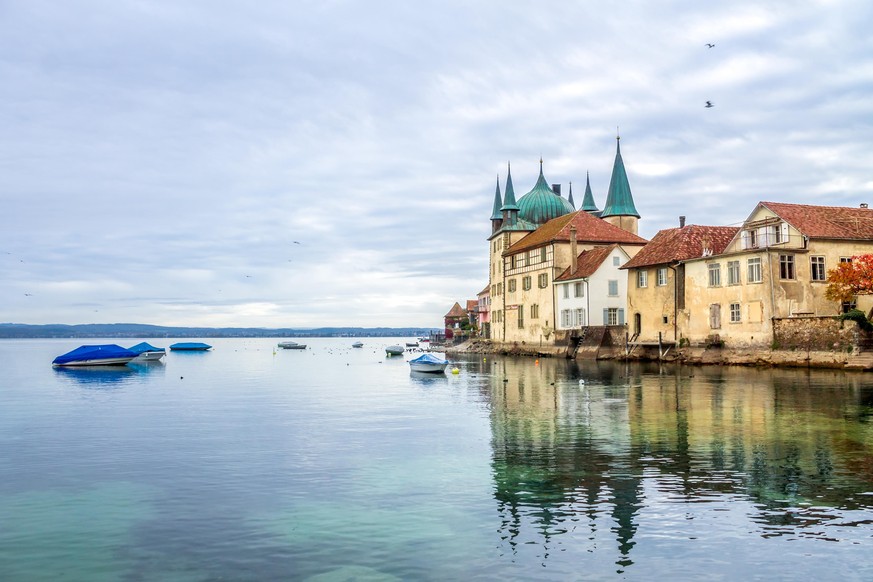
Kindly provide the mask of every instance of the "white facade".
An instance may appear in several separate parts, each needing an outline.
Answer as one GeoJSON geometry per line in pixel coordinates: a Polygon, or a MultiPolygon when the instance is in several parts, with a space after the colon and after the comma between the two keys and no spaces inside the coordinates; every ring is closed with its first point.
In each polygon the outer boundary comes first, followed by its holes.
{"type": "Polygon", "coordinates": [[[555,316],[558,330],[578,329],[586,326],[625,325],[625,312],[627,297],[628,272],[620,270],[620,266],[630,260],[630,256],[620,247],[615,247],[592,274],[586,277],[580,275],[570,280],[555,282],[553,286],[556,310],[555,316]]]}

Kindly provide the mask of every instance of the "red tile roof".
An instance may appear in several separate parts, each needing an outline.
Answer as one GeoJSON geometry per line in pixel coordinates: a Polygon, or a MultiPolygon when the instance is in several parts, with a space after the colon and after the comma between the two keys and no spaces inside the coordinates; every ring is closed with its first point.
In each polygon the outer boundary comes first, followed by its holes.
{"type": "Polygon", "coordinates": [[[570,266],[560,275],[554,281],[562,281],[575,279],[592,276],[614,249],[618,248],[618,244],[613,244],[607,246],[597,247],[583,252],[576,258],[576,269],[572,274],[570,266]]]}
{"type": "Polygon", "coordinates": [[[769,209],[810,238],[851,239],[873,239],[873,209],[865,208],[822,206],[778,203],[772,202],[761,202],[760,205],[769,209]]]}
{"type": "Polygon", "coordinates": [[[701,257],[705,246],[715,254],[722,253],[738,231],[739,227],[729,227],[688,225],[683,227],[662,230],[626,264],[621,268],[632,268],[670,263],[701,257]]]}
{"type": "Polygon", "coordinates": [[[466,302],[466,306],[467,312],[474,311],[478,309],[478,300],[467,300],[466,302]]]}
{"type": "Polygon", "coordinates": [[[467,312],[462,308],[458,302],[456,302],[448,313],[443,317],[448,318],[459,318],[467,316],[467,312]]]}
{"type": "Polygon", "coordinates": [[[585,211],[578,211],[549,220],[539,228],[526,236],[507,249],[503,254],[512,254],[516,252],[538,247],[553,242],[570,242],[570,225],[575,225],[577,233],[577,242],[601,244],[615,243],[635,245],[646,245],[646,239],[639,237],[585,211]]]}

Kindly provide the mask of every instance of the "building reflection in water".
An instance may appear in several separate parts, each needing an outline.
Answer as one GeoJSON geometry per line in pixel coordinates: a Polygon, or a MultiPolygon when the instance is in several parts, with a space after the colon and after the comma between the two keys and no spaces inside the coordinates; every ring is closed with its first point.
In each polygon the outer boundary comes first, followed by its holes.
{"type": "Polygon", "coordinates": [[[873,392],[873,382],[862,375],[833,371],[765,370],[742,368],[696,368],[604,362],[579,363],[556,360],[504,359],[491,362],[488,389],[493,445],[492,471],[501,526],[501,541],[514,553],[523,544],[540,544],[543,561],[563,538],[590,545],[592,552],[608,540],[616,550],[619,570],[633,563],[633,550],[642,511],[653,502],[682,503],[723,502],[738,498],[748,500],[756,513],[747,517],[759,527],[759,536],[797,535],[824,536],[822,527],[840,512],[871,508],[873,484],[873,434],[869,421],[873,392]]]}

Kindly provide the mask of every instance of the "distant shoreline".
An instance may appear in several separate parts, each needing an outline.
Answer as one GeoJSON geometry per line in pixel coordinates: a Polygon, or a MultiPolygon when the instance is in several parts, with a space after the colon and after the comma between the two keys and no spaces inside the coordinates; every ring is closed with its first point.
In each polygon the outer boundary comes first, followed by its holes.
{"type": "Polygon", "coordinates": [[[0,323],[0,339],[103,338],[278,338],[286,337],[297,338],[332,337],[424,337],[443,330],[437,328],[417,327],[376,327],[372,328],[352,327],[284,328],[190,327],[175,327],[125,323],[111,324],[80,324],[76,325],[54,324],[37,325],[10,323],[0,323]]]}

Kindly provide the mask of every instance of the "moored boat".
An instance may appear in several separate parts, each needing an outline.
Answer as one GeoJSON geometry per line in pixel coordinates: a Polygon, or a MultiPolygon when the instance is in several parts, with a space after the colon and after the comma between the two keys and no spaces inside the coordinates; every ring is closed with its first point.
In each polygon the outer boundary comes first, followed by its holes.
{"type": "Polygon", "coordinates": [[[306,349],[306,344],[302,344],[292,341],[282,341],[277,344],[279,348],[286,349],[297,349],[299,350],[306,349]]]}
{"type": "Polygon", "coordinates": [[[205,343],[199,342],[181,342],[170,345],[170,351],[207,351],[213,348],[212,346],[205,343]]]}
{"type": "Polygon", "coordinates": [[[153,346],[146,342],[142,342],[127,349],[137,354],[135,360],[139,362],[144,361],[158,361],[166,355],[166,349],[153,346]]]}
{"type": "Polygon", "coordinates": [[[405,349],[402,345],[392,345],[386,347],[386,354],[389,356],[397,355],[401,355],[404,353],[405,349]]]}
{"type": "Polygon", "coordinates": [[[419,372],[438,373],[443,373],[449,362],[430,353],[426,353],[416,358],[409,361],[411,371],[419,372]]]}
{"type": "Polygon", "coordinates": [[[100,345],[83,345],[67,353],[57,357],[53,360],[52,365],[60,367],[125,365],[136,357],[136,353],[115,344],[102,344],[100,345]]]}
{"type": "Polygon", "coordinates": [[[416,342],[406,342],[406,347],[418,347],[420,343],[416,342]]]}
{"type": "Polygon", "coordinates": [[[362,348],[364,344],[362,343],[364,342],[357,341],[356,343],[355,341],[352,345],[353,348],[362,348]]]}

